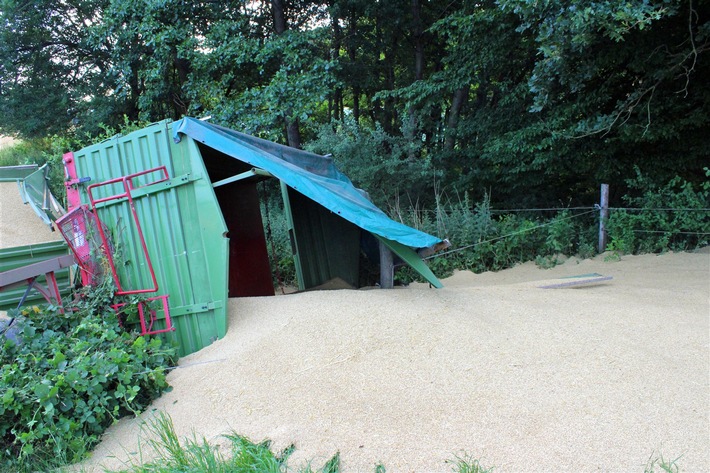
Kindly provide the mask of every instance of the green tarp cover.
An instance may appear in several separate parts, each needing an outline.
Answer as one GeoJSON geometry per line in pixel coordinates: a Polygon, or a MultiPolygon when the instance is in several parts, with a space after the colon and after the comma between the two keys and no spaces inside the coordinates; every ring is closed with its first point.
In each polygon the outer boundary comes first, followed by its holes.
{"type": "Polygon", "coordinates": [[[180,134],[186,135],[194,140],[250,165],[267,171],[290,187],[363,229],[380,236],[413,248],[429,247],[443,240],[412,228],[391,219],[381,210],[368,200],[363,191],[357,189],[348,178],[335,167],[332,158],[307,152],[261,139],[226,128],[192,118],[185,118],[173,124],[173,136],[176,143],[180,142],[180,134]]]}

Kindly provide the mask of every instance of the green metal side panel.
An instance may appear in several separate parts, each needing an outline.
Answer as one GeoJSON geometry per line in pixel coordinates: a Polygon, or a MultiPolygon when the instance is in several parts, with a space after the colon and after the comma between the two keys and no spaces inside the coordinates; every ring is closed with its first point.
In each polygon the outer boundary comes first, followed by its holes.
{"type": "Polygon", "coordinates": [[[27,165],[9,166],[0,167],[0,182],[7,182],[12,181],[21,180],[25,178],[36,171],[39,167],[36,163],[31,165],[27,165]]]}
{"type": "MultiPolygon", "coordinates": [[[[160,176],[151,174],[134,179],[134,187],[148,186],[133,192],[135,207],[159,287],[158,291],[144,296],[169,294],[169,303],[175,332],[165,336],[179,345],[181,355],[193,353],[225,335],[227,326],[227,282],[228,248],[227,229],[198,149],[191,139],[175,145],[170,138],[169,122],[164,121],[122,137],[116,137],[73,153],[79,177],[91,177],[86,186],[165,165],[171,181],[150,185],[160,176]]],[[[125,289],[151,288],[152,283],[130,207],[126,198],[97,204],[98,215],[111,234],[120,280],[125,289]]],[[[94,199],[124,193],[121,185],[110,185],[95,189],[94,199]]],[[[84,186],[81,200],[88,204],[88,196],[84,186]]]]}
{"type": "Polygon", "coordinates": [[[296,265],[299,289],[303,290],[318,286],[336,277],[341,279],[354,287],[358,287],[360,242],[360,228],[284,184],[282,188],[289,225],[294,245],[294,257],[296,265]]]}
{"type": "Polygon", "coordinates": [[[409,247],[405,246],[398,242],[381,237],[378,235],[374,235],[374,236],[421,275],[427,281],[436,288],[442,288],[443,285],[417,253],[409,247]]]}
{"type": "MultiPolygon", "coordinates": [[[[69,250],[64,241],[55,241],[45,243],[0,249],[0,272],[6,271],[42,261],[68,254],[69,250]]],[[[26,290],[26,285],[0,292],[0,310],[5,310],[16,308],[26,290]]],[[[55,273],[62,298],[69,294],[71,280],[68,268],[55,273]]],[[[46,303],[45,299],[36,291],[32,290],[25,301],[25,305],[42,304],[46,303]]],[[[44,285],[46,281],[43,276],[36,280],[44,285]]]]}

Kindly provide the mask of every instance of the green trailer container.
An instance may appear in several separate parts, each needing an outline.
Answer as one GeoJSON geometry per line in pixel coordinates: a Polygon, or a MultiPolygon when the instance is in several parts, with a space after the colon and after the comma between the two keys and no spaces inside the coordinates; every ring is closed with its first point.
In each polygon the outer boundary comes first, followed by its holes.
{"type": "MultiPolygon", "coordinates": [[[[67,193],[70,209],[84,207],[93,210],[107,238],[108,253],[115,267],[115,280],[125,292],[138,291],[144,296],[167,295],[173,332],[162,334],[178,343],[181,355],[192,353],[226,335],[228,297],[274,295],[274,291],[264,235],[257,182],[274,177],[282,182],[286,212],[290,219],[293,250],[301,289],[314,287],[336,276],[356,286],[361,237],[364,233],[378,239],[427,277],[436,287],[441,285],[416,255],[415,249],[437,245],[441,240],[388,219],[334,167],[331,159],[272,143],[187,117],[177,122],[163,121],[125,136],[118,136],[63,157],[68,172],[67,193]]],[[[165,314],[158,309],[158,326],[165,327],[165,314]]]]}
{"type": "MultiPolygon", "coordinates": [[[[229,248],[226,225],[206,168],[195,143],[173,144],[170,135],[170,122],[164,121],[127,135],[113,138],[65,156],[64,160],[69,168],[73,167],[77,178],[67,181],[68,197],[77,191],[82,204],[90,205],[89,186],[164,166],[169,179],[154,183],[164,176],[158,172],[145,174],[132,181],[131,202],[125,197],[98,202],[94,207],[110,241],[109,250],[115,264],[119,281],[125,290],[151,289],[153,285],[149,264],[153,268],[158,290],[145,293],[145,297],[167,294],[170,314],[175,331],[166,335],[178,344],[181,356],[192,353],[224,336],[227,328],[227,295],[229,248]],[[139,228],[145,242],[148,258],[142,248],[139,228]]],[[[98,201],[125,192],[119,182],[95,188],[92,197],[98,201]]]]}

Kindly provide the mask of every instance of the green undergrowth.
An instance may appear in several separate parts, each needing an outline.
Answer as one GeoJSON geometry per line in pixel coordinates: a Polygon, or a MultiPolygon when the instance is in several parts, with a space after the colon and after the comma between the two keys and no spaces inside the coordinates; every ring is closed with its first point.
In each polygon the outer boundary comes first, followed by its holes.
{"type": "Polygon", "coordinates": [[[710,169],[705,168],[708,178],[700,187],[676,177],[660,188],[655,186],[637,170],[636,177],[627,181],[632,192],[623,198],[626,209],[611,210],[608,224],[609,244],[607,249],[619,254],[658,253],[668,250],[677,251],[686,251],[708,244],[710,237],[710,169]]]}
{"type": "Polygon", "coordinates": [[[0,167],[37,164],[39,166],[49,163],[49,186],[51,191],[58,199],[63,200],[64,188],[63,184],[64,176],[64,170],[62,162],[62,150],[65,146],[66,140],[56,137],[52,137],[47,139],[37,139],[26,141],[22,141],[10,146],[0,149],[0,167]]]}
{"type": "MultiPolygon", "coordinates": [[[[434,209],[423,209],[413,204],[408,207],[392,206],[388,212],[393,219],[451,242],[451,248],[431,256],[426,263],[440,279],[449,276],[456,270],[469,270],[476,273],[506,269],[531,260],[544,270],[563,262],[567,257],[590,258],[598,254],[600,215],[599,208],[572,208],[549,211],[508,212],[496,210],[487,196],[482,202],[471,202],[467,195],[451,197],[437,195],[434,209]]],[[[623,208],[613,207],[606,222],[608,243],[605,249],[609,262],[627,254],[660,253],[667,251],[688,251],[710,244],[710,170],[705,170],[709,178],[700,185],[694,185],[677,177],[662,186],[657,186],[640,174],[628,181],[630,193],[621,199],[623,208]]],[[[282,283],[295,283],[295,274],[285,216],[277,201],[272,198],[268,218],[269,251],[272,267],[277,269],[282,283]]],[[[401,267],[395,278],[405,283],[420,278],[410,267],[401,267]]]]}
{"type": "MultiPolygon", "coordinates": [[[[243,436],[233,433],[222,436],[229,443],[225,449],[209,443],[205,438],[192,437],[180,440],[169,415],[159,410],[154,418],[146,423],[147,445],[154,453],[152,460],[134,463],[123,469],[120,473],[185,473],[189,472],[232,473],[339,473],[341,469],[340,453],[337,452],[319,467],[310,462],[296,466],[289,464],[290,455],[295,451],[295,446],[291,445],[280,451],[274,452],[270,441],[255,442],[243,436]]],[[[487,473],[494,470],[490,468],[484,468],[477,459],[467,455],[462,455],[445,462],[451,466],[451,471],[458,473],[487,473]]],[[[386,473],[385,465],[377,464],[372,466],[375,473],[386,473]]]]}
{"type": "MultiPolygon", "coordinates": [[[[435,211],[425,212],[412,208],[398,214],[403,222],[429,233],[448,238],[453,247],[442,255],[436,254],[427,261],[434,273],[444,278],[456,270],[469,270],[477,273],[502,270],[527,261],[534,261],[544,269],[558,264],[560,256],[577,254],[589,257],[594,255],[595,223],[594,212],[587,210],[562,210],[548,217],[519,213],[497,214],[488,199],[473,205],[465,196],[461,199],[439,202],[435,211]]],[[[401,271],[405,278],[413,278],[414,274],[410,270],[401,271]]]]}
{"type": "Polygon", "coordinates": [[[167,388],[165,367],[173,365],[176,355],[174,348],[164,346],[159,338],[147,338],[123,329],[108,308],[113,293],[101,285],[98,289],[84,292],[80,298],[63,313],[53,307],[32,307],[21,312],[10,311],[16,318],[0,339],[0,453],[0,469],[8,472],[43,471],[80,460],[95,445],[106,428],[123,416],[138,414],[167,388]]]}
{"type": "MultiPolygon", "coordinates": [[[[292,465],[289,460],[296,447],[291,445],[275,453],[269,440],[255,442],[244,436],[233,433],[222,436],[228,442],[225,448],[210,443],[203,437],[199,438],[195,435],[181,440],[176,433],[171,416],[159,410],[154,417],[145,424],[146,448],[152,451],[151,460],[141,461],[140,457],[149,452],[140,451],[139,460],[126,465],[119,473],[199,473],[203,472],[218,473],[341,473],[341,457],[339,451],[321,465],[314,465],[312,461],[302,465],[292,465]]],[[[484,465],[476,456],[463,452],[443,461],[453,473],[491,473],[495,471],[495,467],[484,465]]],[[[678,464],[680,457],[673,460],[667,460],[661,455],[652,454],[643,469],[643,473],[677,473],[681,471],[678,464]]],[[[379,463],[372,466],[374,473],[387,473],[386,465],[379,463]]]]}

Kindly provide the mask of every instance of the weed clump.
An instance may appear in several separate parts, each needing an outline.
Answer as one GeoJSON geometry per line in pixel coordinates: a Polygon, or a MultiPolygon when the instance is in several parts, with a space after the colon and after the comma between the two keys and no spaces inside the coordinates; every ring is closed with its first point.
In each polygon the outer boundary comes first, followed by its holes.
{"type": "Polygon", "coordinates": [[[12,336],[0,336],[0,452],[0,470],[17,471],[37,471],[78,461],[95,445],[106,428],[123,416],[136,414],[144,409],[168,387],[165,367],[174,364],[176,349],[164,346],[159,338],[146,338],[121,328],[115,315],[108,309],[105,291],[87,291],[78,303],[62,312],[55,307],[39,308],[13,312],[12,336]]]}

